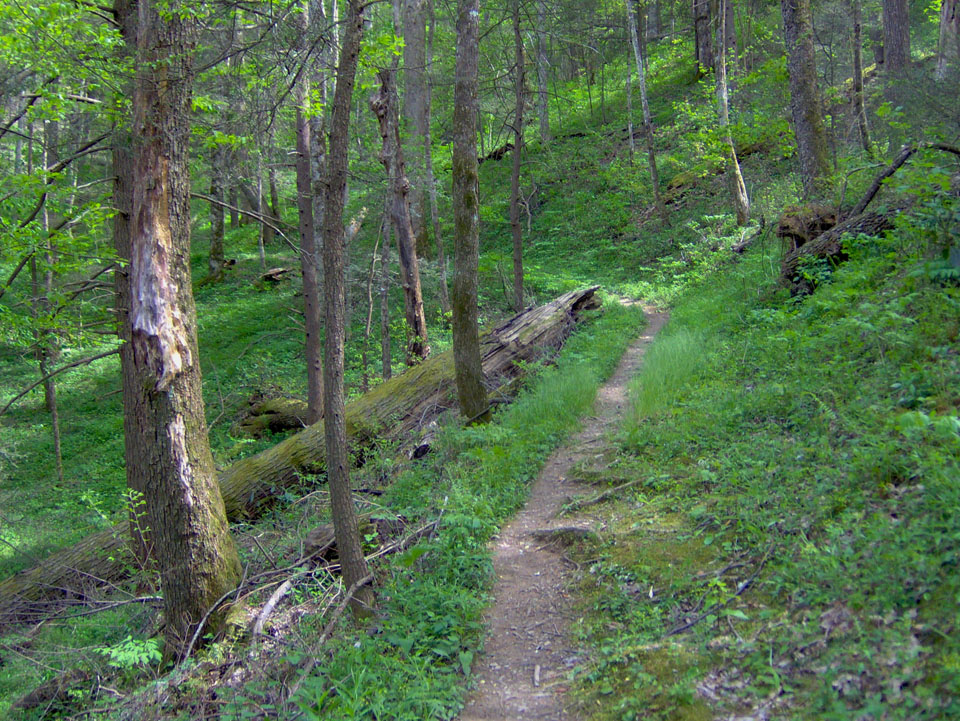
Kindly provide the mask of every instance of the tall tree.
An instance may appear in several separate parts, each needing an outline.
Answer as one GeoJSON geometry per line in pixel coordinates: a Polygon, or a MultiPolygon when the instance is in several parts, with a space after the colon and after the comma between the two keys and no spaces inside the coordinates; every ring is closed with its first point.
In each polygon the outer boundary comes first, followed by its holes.
{"type": "Polygon", "coordinates": [[[908,65],[910,58],[910,41],[908,4],[907,0],[883,0],[882,7],[883,25],[884,63],[885,70],[889,73],[903,70],[908,65]]]}
{"type": "Polygon", "coordinates": [[[479,190],[477,138],[479,42],[479,0],[458,0],[457,39],[454,86],[454,139],[452,163],[452,193],[455,234],[455,253],[452,326],[455,374],[461,414],[469,420],[480,420],[490,412],[481,361],[478,326],[479,190]]]}
{"type": "Polygon", "coordinates": [[[549,61],[547,51],[546,0],[537,0],[537,70],[538,92],[538,111],[540,126],[540,134],[541,142],[544,146],[549,145],[551,139],[550,132],[548,92],[548,77],[549,61]]]}
{"type": "Polygon", "coordinates": [[[714,69],[715,65],[711,10],[711,0],[693,0],[693,10],[695,37],[695,42],[694,46],[695,52],[696,68],[698,77],[703,75],[714,69]]]}
{"type": "Polygon", "coordinates": [[[791,111],[797,143],[804,192],[808,195],[819,193],[820,184],[828,171],[828,159],[826,137],[818,94],[812,22],[809,0],[781,0],[781,9],[787,53],[787,66],[789,77],[791,111]]]}
{"type": "Polygon", "coordinates": [[[938,57],[936,76],[938,80],[946,79],[952,68],[955,72],[960,64],[960,0],[941,0],[938,57]]]}
{"type": "Polygon", "coordinates": [[[425,358],[429,353],[427,342],[427,332],[417,256],[408,197],[410,185],[406,175],[399,130],[399,101],[395,84],[396,66],[381,70],[378,75],[382,85],[370,101],[370,105],[378,120],[382,142],[380,157],[387,174],[392,226],[396,235],[408,330],[407,363],[413,364],[425,358]]]}
{"type": "Polygon", "coordinates": [[[312,74],[310,67],[311,38],[309,33],[311,10],[309,0],[305,0],[301,12],[293,15],[296,34],[299,39],[301,59],[294,90],[296,107],[296,180],[300,257],[304,303],[305,347],[307,378],[308,423],[314,423],[323,416],[323,372],[321,339],[322,325],[322,313],[320,305],[320,252],[315,231],[312,166],[315,162],[310,122],[309,93],[312,74]]]}
{"type": "Polygon", "coordinates": [[[514,137],[514,147],[512,153],[511,190],[509,212],[513,246],[513,270],[514,310],[519,313],[523,307],[523,242],[520,215],[520,174],[524,141],[523,130],[525,94],[525,61],[520,19],[520,0],[514,0],[513,19],[515,54],[515,110],[513,123],[514,137]]]}
{"type": "Polygon", "coordinates": [[[426,0],[396,0],[403,3],[402,28],[398,22],[396,29],[397,34],[402,32],[404,40],[403,56],[404,66],[404,112],[407,118],[409,127],[414,137],[414,152],[410,153],[412,182],[410,206],[411,224],[416,240],[415,248],[420,255],[428,254],[427,191],[425,174],[425,151],[429,120],[427,105],[426,44],[426,0]]]}
{"type": "MultiPolygon", "coordinates": [[[[364,23],[364,0],[348,0],[342,47],[339,60],[332,109],[325,193],[323,235],[325,301],[324,406],[324,432],[329,488],[334,529],[345,585],[350,588],[362,582],[367,573],[350,486],[344,403],[345,281],[345,230],[343,224],[343,214],[347,184],[349,128],[350,113],[364,23]]],[[[350,606],[357,615],[368,611],[374,601],[372,588],[360,588],[353,596],[350,606]]]]}
{"type": "Polygon", "coordinates": [[[448,314],[452,311],[448,288],[447,267],[447,259],[440,225],[436,183],[433,169],[431,123],[432,89],[434,81],[433,74],[433,58],[436,18],[433,0],[428,0],[429,14],[429,28],[427,40],[426,127],[427,134],[424,141],[425,159],[425,175],[430,204],[430,209],[437,253],[440,281],[440,298],[441,308],[444,314],[448,314]]]}
{"type": "Polygon", "coordinates": [[[853,106],[862,147],[867,153],[871,152],[872,147],[868,127],[864,99],[862,45],[862,13],[861,0],[850,0],[852,20],[853,62],[853,106]]]}
{"type": "Polygon", "coordinates": [[[725,26],[729,15],[726,8],[732,6],[732,0],[719,0],[720,6],[718,14],[720,21],[718,36],[718,47],[715,82],[720,126],[726,148],[726,172],[738,225],[743,226],[749,222],[750,212],[750,205],[730,129],[727,75],[727,58],[731,49],[727,44],[730,38],[725,26]]]}
{"type": "MultiPolygon", "coordinates": [[[[166,622],[167,656],[179,657],[213,606],[239,582],[240,564],[228,527],[207,437],[196,335],[196,316],[190,280],[190,229],[188,157],[190,97],[192,77],[191,59],[196,21],[176,0],[159,5],[155,0],[139,0],[136,28],[136,78],[133,97],[132,215],[130,219],[129,314],[132,366],[122,382],[141,388],[136,420],[144,429],[131,440],[144,443],[132,459],[139,467],[131,477],[144,497],[153,553],[160,571],[166,622]]],[[[221,610],[209,615],[209,623],[215,631],[224,615],[221,610]]]]}
{"type": "Polygon", "coordinates": [[[641,54],[633,3],[628,0],[626,4],[628,33],[630,37],[635,62],[638,74],[638,84],[641,96],[643,119],[643,128],[655,205],[658,213],[665,223],[669,222],[669,217],[659,189],[659,175],[656,160],[652,124],[647,95],[644,62],[641,54]]]}

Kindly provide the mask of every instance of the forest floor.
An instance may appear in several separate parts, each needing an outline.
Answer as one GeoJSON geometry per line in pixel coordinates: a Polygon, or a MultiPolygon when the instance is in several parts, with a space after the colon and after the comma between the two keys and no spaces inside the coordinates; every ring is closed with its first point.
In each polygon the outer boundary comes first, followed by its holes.
{"type": "Polygon", "coordinates": [[[461,716],[461,721],[570,718],[564,710],[563,695],[570,671],[584,659],[568,633],[574,608],[568,590],[570,582],[569,571],[578,565],[563,554],[565,546],[583,536],[595,534],[603,519],[588,512],[560,516],[573,497],[582,494],[583,484],[576,479],[575,469],[601,454],[607,435],[619,426],[628,398],[628,384],[640,368],[647,348],[668,319],[668,313],[645,307],[647,324],[642,335],[626,350],[614,374],[599,388],[592,414],[584,419],[583,428],[550,455],[533,485],[528,502],[494,539],[493,560],[495,574],[494,601],[485,615],[489,634],[475,668],[476,684],[461,716]]]}

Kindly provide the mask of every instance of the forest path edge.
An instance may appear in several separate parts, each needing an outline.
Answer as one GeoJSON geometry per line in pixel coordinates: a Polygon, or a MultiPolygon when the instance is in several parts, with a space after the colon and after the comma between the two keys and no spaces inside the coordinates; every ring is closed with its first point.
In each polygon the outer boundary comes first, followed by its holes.
{"type": "Polygon", "coordinates": [[[550,455],[533,485],[526,505],[503,527],[493,542],[493,562],[496,581],[493,591],[494,601],[485,614],[488,636],[474,669],[475,683],[459,721],[495,721],[572,719],[562,704],[568,672],[583,659],[581,651],[573,647],[568,633],[573,603],[567,592],[570,570],[558,544],[533,537],[535,532],[572,528],[572,532],[592,533],[599,524],[599,517],[586,513],[557,518],[561,509],[572,497],[583,492],[583,485],[570,477],[571,469],[602,451],[601,442],[619,423],[627,401],[627,386],[639,369],[648,346],[670,317],[668,313],[644,306],[646,325],[640,336],[626,350],[613,374],[598,390],[591,414],[582,419],[583,427],[550,455]]]}

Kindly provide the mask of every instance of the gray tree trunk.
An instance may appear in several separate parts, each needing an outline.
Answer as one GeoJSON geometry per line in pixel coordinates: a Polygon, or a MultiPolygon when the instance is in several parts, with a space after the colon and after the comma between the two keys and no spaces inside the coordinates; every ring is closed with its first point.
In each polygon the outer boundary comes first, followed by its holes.
{"type": "Polygon", "coordinates": [[[426,108],[427,119],[426,128],[427,133],[424,141],[426,172],[426,181],[430,204],[430,210],[436,245],[440,280],[440,302],[443,313],[448,315],[451,311],[451,302],[449,297],[446,253],[440,225],[436,185],[433,169],[432,148],[432,139],[430,125],[432,98],[432,88],[434,80],[432,76],[434,31],[436,24],[436,19],[433,0],[429,0],[429,27],[427,45],[427,63],[426,108]]]}
{"type": "Polygon", "coordinates": [[[828,172],[828,159],[826,137],[821,111],[817,83],[812,21],[809,0],[780,0],[784,29],[790,90],[790,105],[798,149],[802,179],[805,193],[809,196],[819,194],[822,190],[821,185],[828,172]]]}
{"type": "Polygon", "coordinates": [[[941,81],[946,79],[952,69],[955,73],[960,65],[960,0],[941,0],[938,58],[936,73],[936,78],[941,81]]]}
{"type": "Polygon", "coordinates": [[[862,19],[861,0],[850,0],[853,26],[853,107],[862,147],[868,153],[873,152],[868,128],[864,99],[862,48],[862,19]]]}
{"type": "Polygon", "coordinates": [[[478,168],[476,141],[477,134],[479,41],[479,0],[459,0],[458,4],[454,99],[454,142],[452,164],[452,193],[455,233],[455,250],[452,327],[455,375],[461,413],[467,420],[481,420],[489,411],[481,359],[478,326],[478,275],[479,229],[478,168]]]}
{"type": "Polygon", "coordinates": [[[410,207],[411,225],[415,238],[415,248],[418,255],[427,256],[429,252],[429,243],[427,205],[427,191],[425,165],[425,151],[429,119],[427,106],[426,41],[426,0],[403,0],[402,28],[397,26],[398,35],[401,31],[404,39],[403,59],[404,67],[404,112],[413,141],[409,155],[411,188],[410,193],[410,207]]]}
{"type": "Polygon", "coordinates": [[[549,115],[548,78],[549,61],[547,50],[546,15],[546,0],[537,0],[537,69],[538,91],[538,111],[540,126],[540,136],[542,145],[546,147],[551,141],[549,115]]]}
{"type": "Polygon", "coordinates": [[[632,2],[626,2],[628,29],[638,75],[638,84],[641,96],[643,119],[644,137],[647,150],[648,164],[650,173],[655,205],[657,211],[664,223],[669,223],[669,218],[659,189],[659,175],[656,160],[652,125],[647,96],[645,76],[645,70],[637,33],[637,26],[632,2]]]}
{"type": "Polygon", "coordinates": [[[522,228],[520,218],[520,174],[524,139],[523,132],[525,94],[525,61],[520,19],[520,0],[515,0],[513,14],[514,41],[515,47],[515,102],[514,127],[514,144],[512,160],[510,206],[509,211],[513,245],[513,302],[515,311],[519,312],[524,307],[523,273],[523,247],[522,228]]]}
{"type": "Polygon", "coordinates": [[[883,0],[882,6],[883,24],[884,62],[885,71],[889,73],[902,70],[908,66],[910,59],[910,45],[908,0],[883,0]]]}
{"type": "Polygon", "coordinates": [[[750,212],[750,205],[730,129],[727,77],[727,60],[730,48],[725,45],[730,36],[726,31],[726,21],[729,16],[727,8],[732,7],[732,0],[719,0],[721,6],[718,15],[721,24],[718,35],[720,45],[718,49],[715,81],[720,125],[727,148],[726,170],[738,226],[744,226],[749,222],[750,212]]]}

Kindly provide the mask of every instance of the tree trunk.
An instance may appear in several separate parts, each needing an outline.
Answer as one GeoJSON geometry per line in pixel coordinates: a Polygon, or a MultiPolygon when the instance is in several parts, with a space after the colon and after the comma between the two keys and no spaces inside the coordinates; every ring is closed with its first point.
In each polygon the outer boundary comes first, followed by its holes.
{"type": "Polygon", "coordinates": [[[410,221],[415,240],[414,247],[418,255],[427,256],[429,252],[429,243],[427,215],[427,195],[425,165],[426,146],[429,119],[427,107],[426,40],[426,0],[403,0],[402,27],[397,26],[396,31],[403,34],[404,42],[403,54],[404,72],[404,110],[413,139],[410,161],[412,182],[409,194],[410,221]]]}
{"type": "Polygon", "coordinates": [[[541,144],[545,147],[549,145],[551,139],[549,117],[548,88],[548,68],[549,64],[547,51],[546,16],[546,0],[537,0],[537,68],[538,90],[538,111],[540,126],[540,132],[541,144]]]}
{"type": "Polygon", "coordinates": [[[210,242],[208,260],[208,281],[219,281],[222,277],[225,265],[224,238],[224,226],[225,214],[224,207],[220,204],[225,202],[225,185],[224,178],[226,149],[222,145],[218,145],[213,148],[210,158],[211,175],[210,184],[210,195],[216,202],[209,204],[210,229],[210,242]]]}
{"type": "Polygon", "coordinates": [[[134,160],[133,208],[130,242],[130,326],[134,376],[122,380],[145,389],[143,414],[135,419],[147,429],[137,437],[149,439],[145,454],[136,460],[147,468],[140,478],[146,485],[133,489],[143,494],[154,554],[160,571],[164,600],[166,656],[180,657],[205,617],[215,633],[224,618],[222,611],[207,615],[217,601],[240,580],[240,563],[228,527],[207,437],[196,335],[196,316],[191,287],[189,260],[190,234],[188,154],[192,47],[195,29],[189,16],[181,17],[176,3],[161,14],[153,4],[142,0],[138,9],[137,64],[140,69],[133,96],[134,160]]]}
{"type": "Polygon", "coordinates": [[[513,303],[515,311],[519,312],[524,307],[523,274],[523,242],[520,215],[520,175],[523,145],[523,129],[525,93],[525,62],[520,20],[520,0],[514,0],[513,23],[515,47],[515,84],[514,145],[512,159],[510,206],[509,211],[513,245],[513,303]]]}
{"type": "Polygon", "coordinates": [[[870,139],[864,102],[862,47],[862,23],[861,0],[850,0],[853,28],[853,110],[856,117],[861,144],[866,153],[872,153],[872,148],[870,139]]]}
{"type": "Polygon", "coordinates": [[[908,4],[908,0],[883,0],[883,29],[884,63],[885,71],[889,74],[905,69],[910,61],[910,42],[908,4]]]}
{"type": "Polygon", "coordinates": [[[380,305],[381,343],[381,377],[385,380],[391,379],[392,371],[391,337],[390,330],[389,299],[390,265],[390,244],[391,226],[389,206],[390,202],[388,193],[385,198],[385,204],[383,218],[383,242],[381,248],[380,305]]]}
{"type": "Polygon", "coordinates": [[[720,9],[718,15],[721,25],[718,34],[720,41],[716,70],[716,90],[720,125],[727,148],[726,168],[727,176],[738,225],[742,227],[749,222],[750,212],[749,201],[730,129],[728,92],[726,67],[729,48],[725,44],[729,36],[725,27],[728,16],[727,8],[732,6],[732,0],[720,0],[720,9]]]}
{"type": "MultiPolygon", "coordinates": [[[[0,629],[21,622],[37,622],[57,604],[85,597],[84,589],[98,582],[115,583],[129,575],[126,533],[122,526],[92,535],[44,560],[41,564],[0,583],[0,629]]],[[[448,350],[385,382],[345,407],[346,431],[355,452],[380,440],[418,446],[421,432],[450,409],[449,403],[457,384],[453,351],[448,350]]],[[[562,346],[580,318],[582,311],[599,306],[594,288],[570,292],[545,305],[533,308],[513,317],[484,335],[480,347],[483,376],[491,380],[496,397],[508,397],[516,392],[525,368],[562,346]]],[[[220,486],[228,518],[235,521],[248,521],[259,516],[286,494],[302,487],[302,474],[322,473],[326,467],[325,421],[318,422],[265,451],[232,464],[220,476],[220,486]]]]}
{"type": "Polygon", "coordinates": [[[436,24],[433,0],[429,0],[429,17],[430,23],[427,44],[426,112],[427,116],[426,129],[427,133],[424,141],[426,173],[426,183],[429,196],[430,210],[436,245],[440,280],[440,301],[442,312],[446,315],[451,312],[451,305],[448,288],[447,267],[447,260],[440,225],[436,185],[433,169],[432,148],[432,139],[430,126],[433,80],[432,76],[434,31],[436,24]]]}
{"type": "Polygon", "coordinates": [[[452,196],[455,232],[455,253],[452,320],[454,365],[461,413],[467,420],[480,420],[489,414],[489,409],[481,359],[478,325],[479,185],[476,139],[477,134],[479,42],[479,0],[458,0],[453,124],[454,136],[452,163],[452,196]]]}
{"type": "Polygon", "coordinates": [[[636,151],[635,145],[633,115],[632,96],[632,69],[629,57],[626,69],[627,73],[625,83],[626,106],[628,126],[628,153],[629,163],[632,167],[633,162],[633,158],[636,151]]]}
{"type": "Polygon", "coordinates": [[[938,57],[936,73],[936,79],[942,81],[946,79],[952,70],[956,72],[960,62],[960,0],[941,0],[938,57]]]}
{"type": "Polygon", "coordinates": [[[697,76],[701,77],[716,67],[713,53],[713,42],[711,20],[711,5],[710,0],[693,0],[693,10],[695,33],[695,55],[697,76]]]}
{"type": "Polygon", "coordinates": [[[634,8],[632,2],[626,2],[628,29],[638,74],[638,84],[640,91],[643,116],[644,137],[647,149],[647,155],[655,206],[657,211],[664,223],[669,223],[669,218],[659,189],[659,175],[656,162],[652,125],[647,96],[644,65],[640,50],[634,8]]]}
{"type": "MultiPolygon", "coordinates": [[[[332,110],[324,213],[324,279],[325,291],[324,436],[331,509],[345,587],[352,587],[368,575],[366,563],[362,549],[349,482],[349,458],[344,398],[345,280],[345,237],[343,215],[347,182],[349,127],[350,112],[364,22],[362,0],[349,0],[332,110]]],[[[368,613],[374,601],[372,589],[358,589],[350,603],[355,614],[368,613]]]]}
{"type": "MultiPolygon", "coordinates": [[[[305,351],[307,383],[308,423],[314,423],[322,417],[324,388],[321,335],[323,326],[320,302],[319,261],[320,250],[317,242],[313,212],[312,164],[314,160],[311,139],[311,128],[307,118],[307,110],[311,74],[306,67],[301,69],[294,91],[296,107],[296,175],[298,222],[300,241],[300,257],[304,303],[305,351]]],[[[301,44],[300,50],[305,63],[310,49],[311,38],[308,33],[310,26],[310,3],[305,1],[301,12],[293,14],[296,32],[301,44]]]]}
{"type": "Polygon", "coordinates": [[[408,198],[409,184],[406,176],[399,131],[398,99],[395,82],[396,72],[394,68],[387,68],[377,73],[382,85],[370,101],[370,107],[378,119],[382,144],[380,159],[386,171],[388,178],[392,225],[396,235],[405,303],[405,314],[408,327],[407,362],[409,366],[424,359],[429,353],[425,318],[415,242],[411,222],[408,198]]]}
{"type": "Polygon", "coordinates": [[[818,93],[812,23],[809,0],[781,0],[790,88],[790,105],[797,142],[803,186],[806,195],[819,195],[822,191],[822,182],[828,171],[827,145],[818,93]]]}

